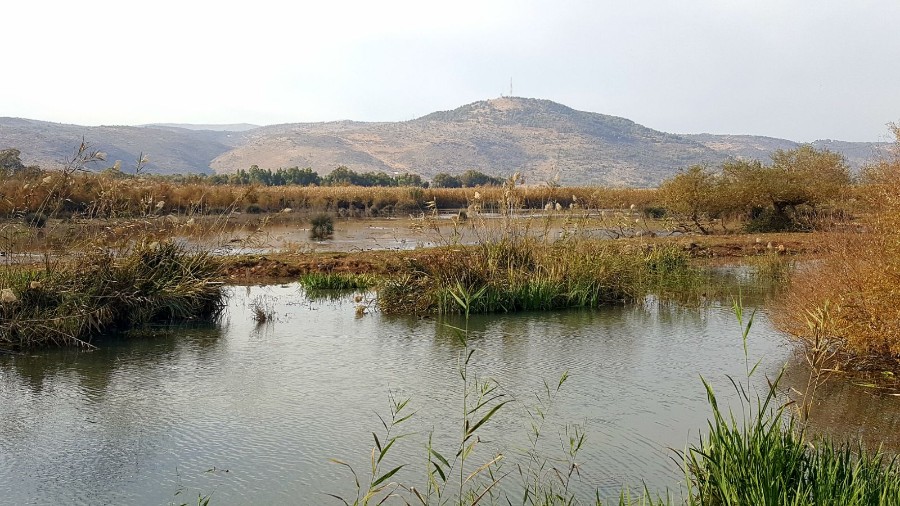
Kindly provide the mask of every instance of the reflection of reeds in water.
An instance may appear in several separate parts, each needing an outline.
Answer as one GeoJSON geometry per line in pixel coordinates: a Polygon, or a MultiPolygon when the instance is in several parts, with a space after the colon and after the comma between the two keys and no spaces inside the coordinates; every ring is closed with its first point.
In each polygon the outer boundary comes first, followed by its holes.
{"type": "Polygon", "coordinates": [[[262,325],[275,319],[275,311],[273,302],[267,297],[260,296],[251,301],[249,307],[253,321],[258,325],[262,325]]]}

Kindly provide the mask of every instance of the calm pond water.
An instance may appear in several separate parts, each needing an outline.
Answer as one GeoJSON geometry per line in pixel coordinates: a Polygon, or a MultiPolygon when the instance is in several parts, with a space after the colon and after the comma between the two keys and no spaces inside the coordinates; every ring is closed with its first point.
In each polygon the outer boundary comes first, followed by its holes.
{"type": "MultiPolygon", "coordinates": [[[[410,463],[411,472],[396,475],[408,483],[422,485],[425,439],[433,430],[435,446],[445,454],[454,454],[462,390],[456,364],[462,348],[453,328],[461,321],[389,317],[376,312],[358,318],[352,297],[310,301],[297,285],[232,288],[225,320],[217,326],[168,330],[150,338],[109,340],[93,352],[49,351],[30,356],[0,356],[0,504],[165,504],[196,501],[197,493],[213,493],[213,504],[338,504],[324,493],[349,494],[353,489],[352,477],[328,459],[342,458],[364,472],[374,431],[382,432],[377,413],[388,416],[389,394],[409,399],[417,413],[406,425],[413,435],[397,443],[388,465],[410,463]],[[248,308],[253,300],[264,300],[277,314],[276,320],[257,327],[248,308]]],[[[741,376],[745,366],[739,328],[729,307],[687,308],[650,301],[643,306],[478,317],[469,322],[475,372],[496,379],[510,402],[482,433],[483,443],[473,460],[484,462],[498,449],[512,462],[525,443],[528,420],[524,410],[542,389],[544,379],[554,384],[565,370],[571,376],[554,402],[539,450],[549,458],[557,457],[567,422],[582,425],[588,435],[575,488],[588,499],[598,487],[603,494],[616,495],[624,484],[640,487],[643,479],[652,490],[678,489],[679,476],[671,448],[682,449],[705,427],[708,409],[700,375],[710,380],[724,398],[729,392],[726,374],[741,376]]],[[[751,358],[763,357],[762,372],[773,375],[791,357],[791,347],[760,312],[756,318],[749,345],[751,358]]]]}

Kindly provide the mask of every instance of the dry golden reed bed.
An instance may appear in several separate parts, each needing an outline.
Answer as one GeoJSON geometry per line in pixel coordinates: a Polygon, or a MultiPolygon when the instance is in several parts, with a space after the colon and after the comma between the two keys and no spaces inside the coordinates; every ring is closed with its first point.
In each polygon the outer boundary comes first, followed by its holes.
{"type": "MultiPolygon", "coordinates": [[[[82,173],[67,175],[63,173],[38,171],[30,176],[24,175],[0,179],[0,216],[10,216],[16,213],[46,212],[48,202],[59,203],[60,215],[76,215],[95,218],[173,214],[220,214],[232,211],[279,212],[288,209],[318,212],[336,212],[340,210],[360,216],[398,215],[419,214],[434,209],[464,209],[476,201],[476,192],[486,211],[498,210],[503,204],[508,189],[500,186],[469,188],[366,187],[343,186],[327,187],[305,186],[214,185],[192,177],[181,183],[150,176],[114,177],[100,173],[82,173]]],[[[513,191],[518,204],[527,209],[543,209],[549,205],[567,209],[573,206],[590,209],[627,208],[633,205],[640,208],[650,205],[655,201],[656,190],[648,189],[582,187],[553,188],[545,186],[517,186],[513,191]]]]}

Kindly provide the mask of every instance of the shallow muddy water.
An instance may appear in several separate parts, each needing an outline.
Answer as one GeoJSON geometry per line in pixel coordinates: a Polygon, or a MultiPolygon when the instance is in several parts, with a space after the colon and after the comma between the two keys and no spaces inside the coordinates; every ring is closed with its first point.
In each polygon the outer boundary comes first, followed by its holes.
{"type": "Polygon", "coordinates": [[[258,226],[250,222],[240,227],[201,240],[181,238],[189,244],[212,250],[220,254],[265,253],[275,251],[301,251],[338,252],[380,250],[405,250],[451,244],[473,244],[494,238],[505,237],[508,233],[529,235],[541,239],[554,240],[573,235],[585,238],[609,239],[624,236],[646,235],[664,236],[672,234],[642,220],[635,224],[630,216],[627,228],[613,227],[614,220],[599,217],[548,215],[535,212],[507,218],[489,213],[479,214],[476,218],[459,221],[455,213],[426,218],[334,218],[334,236],[326,240],[311,240],[309,222],[301,220],[274,220],[270,222],[261,219],[258,226]],[[512,232],[503,228],[513,226],[512,232]]]}
{"type": "MultiPolygon", "coordinates": [[[[406,425],[411,436],[396,443],[387,465],[411,464],[395,477],[422,486],[425,439],[433,430],[435,446],[445,455],[454,453],[463,390],[456,367],[463,348],[452,326],[464,326],[460,319],[392,318],[375,312],[358,317],[351,296],[310,300],[297,285],[232,288],[225,320],[215,327],[167,329],[150,338],[108,339],[95,352],[47,351],[28,356],[0,356],[0,504],[164,504],[196,501],[197,493],[213,493],[213,504],[337,504],[324,493],[352,494],[353,477],[328,459],[341,458],[364,472],[373,440],[370,432],[383,430],[376,413],[388,416],[389,394],[409,400],[416,414],[406,425]],[[254,299],[272,307],[275,320],[257,327],[248,308],[254,299]]],[[[669,457],[699,436],[709,412],[700,376],[709,379],[724,398],[730,391],[726,373],[741,377],[745,366],[740,330],[729,307],[686,308],[648,300],[646,305],[595,310],[480,316],[470,320],[470,345],[477,349],[472,367],[481,377],[493,377],[510,402],[486,426],[473,461],[482,463],[501,450],[510,466],[527,441],[528,418],[524,411],[547,382],[554,384],[565,370],[571,375],[553,404],[538,450],[548,458],[557,457],[567,423],[583,425],[588,441],[578,457],[582,472],[572,483],[580,496],[591,499],[595,489],[614,497],[624,484],[659,491],[679,488],[679,468],[669,457]]],[[[786,341],[758,312],[749,343],[750,358],[762,357],[762,372],[774,375],[793,353],[786,341]]],[[[894,419],[881,414],[892,400],[846,395],[835,403],[860,403],[835,408],[869,412],[879,417],[881,430],[894,419]]],[[[515,489],[514,477],[503,485],[515,489]]]]}

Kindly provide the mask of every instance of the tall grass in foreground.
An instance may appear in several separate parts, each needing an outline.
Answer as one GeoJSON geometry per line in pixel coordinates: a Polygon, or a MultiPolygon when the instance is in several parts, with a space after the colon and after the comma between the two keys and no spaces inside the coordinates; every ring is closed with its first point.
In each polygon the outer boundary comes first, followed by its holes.
{"type": "Polygon", "coordinates": [[[18,349],[31,348],[49,345],[76,345],[89,346],[93,337],[112,330],[133,328],[156,322],[185,321],[210,321],[222,310],[224,293],[219,278],[219,265],[211,256],[201,252],[190,252],[173,243],[138,244],[125,251],[98,250],[61,265],[47,264],[43,269],[8,266],[0,271],[0,290],[4,294],[0,306],[0,347],[18,349]]]}
{"type": "Polygon", "coordinates": [[[371,451],[370,467],[362,474],[341,459],[332,462],[346,467],[354,478],[355,497],[327,494],[347,505],[358,506],[389,503],[433,505],[450,504],[512,504],[513,496],[504,491],[504,485],[514,481],[515,497],[521,496],[521,504],[573,504],[574,497],[569,490],[569,483],[577,472],[576,457],[584,441],[583,433],[576,426],[568,427],[569,449],[561,459],[553,460],[537,451],[547,415],[568,376],[565,372],[553,386],[545,382],[545,393],[537,395],[538,405],[526,409],[531,425],[528,448],[513,455],[482,449],[486,444],[480,436],[496,414],[512,402],[493,379],[477,374],[471,360],[477,351],[471,345],[468,325],[471,309],[484,294],[484,290],[469,292],[461,287],[451,295],[466,319],[464,328],[453,327],[462,346],[457,365],[461,392],[457,424],[459,430],[448,447],[439,447],[431,430],[424,449],[425,465],[421,484],[402,483],[392,479],[408,465],[386,464],[395,444],[412,434],[406,427],[415,414],[409,407],[409,399],[399,400],[391,396],[390,418],[380,418],[384,429],[382,437],[373,432],[374,446],[371,451]]]}
{"type": "Polygon", "coordinates": [[[804,425],[813,399],[805,396],[799,406],[789,402],[778,404],[780,374],[773,380],[767,380],[768,388],[762,395],[754,395],[751,380],[760,362],[751,367],[746,345],[753,317],[744,324],[742,307],[736,301],[735,314],[742,325],[746,370],[746,383],[729,377],[737,393],[741,411],[740,417],[736,417],[733,411],[723,412],[710,385],[703,380],[712,414],[707,436],[683,454],[684,465],[688,496],[687,503],[691,505],[887,505],[900,504],[900,465],[895,457],[887,461],[881,452],[869,453],[860,445],[853,446],[847,442],[836,444],[827,439],[809,436],[804,425]]]}

